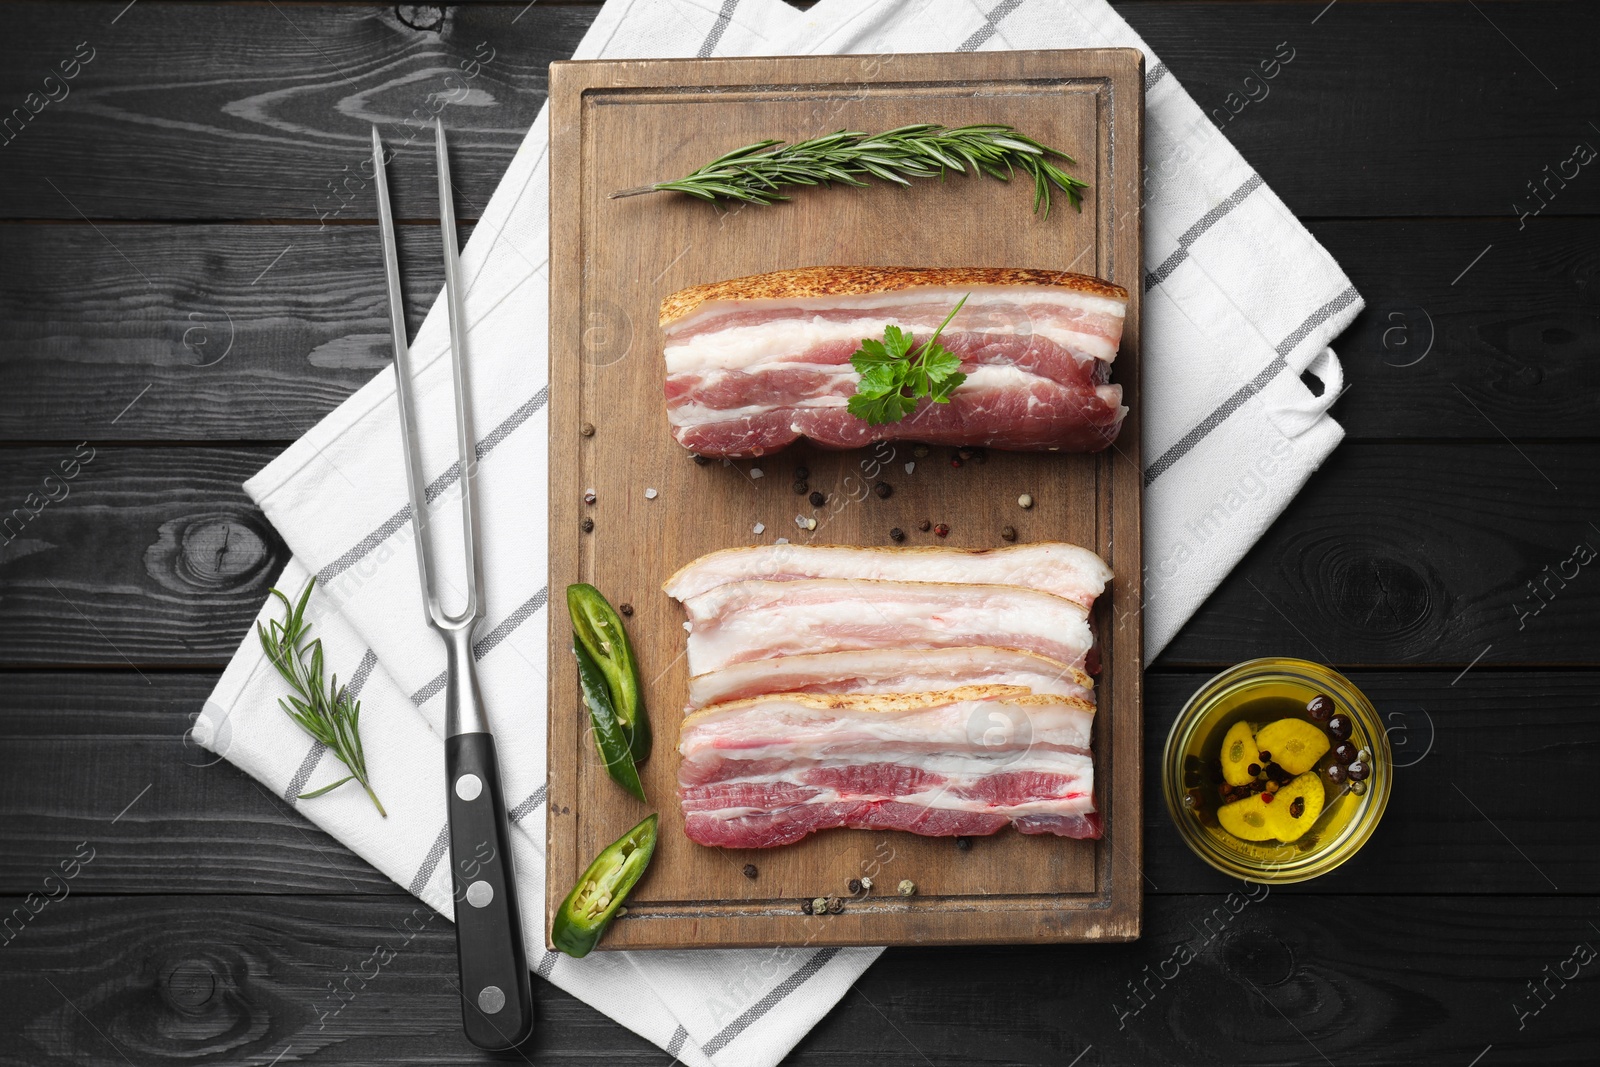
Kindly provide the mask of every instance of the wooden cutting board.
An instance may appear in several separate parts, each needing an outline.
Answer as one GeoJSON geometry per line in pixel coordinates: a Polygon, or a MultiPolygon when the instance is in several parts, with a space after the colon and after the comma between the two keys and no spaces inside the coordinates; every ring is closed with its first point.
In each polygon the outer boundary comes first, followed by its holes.
{"type": "Polygon", "coordinates": [[[1141,555],[1140,356],[1143,58],[1135,49],[954,54],[573,62],[551,64],[549,795],[547,917],[597,852],[653,809],[662,815],[656,857],[601,947],[624,948],[1037,942],[1134,939],[1139,933],[1141,897],[1141,555]],[[960,841],[892,832],[830,830],[783,849],[711,850],[687,840],[676,795],[677,734],[687,690],[683,612],[659,587],[677,567],[709,551],[788,538],[796,542],[888,546],[893,526],[907,531],[906,545],[1000,546],[1006,525],[1023,541],[1066,540],[1094,548],[1117,574],[1092,614],[1103,663],[1093,744],[1105,838],[1095,843],[1003,832],[960,841]],[[1113,448],[1097,455],[995,453],[956,466],[947,447],[919,456],[903,441],[855,452],[828,452],[803,444],[760,459],[698,465],[668,434],[657,310],[662,297],[690,285],[779,269],[823,264],[1038,267],[1091,273],[1125,286],[1131,299],[1114,376],[1131,411],[1113,448]],[[1048,220],[1031,213],[1032,186],[959,176],[913,186],[801,190],[789,204],[725,209],[671,193],[610,200],[607,193],[678,177],[727,151],[764,138],[799,140],[843,128],[875,132],[920,121],[948,124],[1004,123],[1077,157],[1073,172],[1091,183],[1080,214],[1058,194],[1048,220]],[[609,780],[595,752],[577,689],[563,589],[573,581],[593,582],[615,605],[631,605],[628,627],[639,658],[657,745],[641,773],[651,804],[639,804],[609,780]],[[800,904],[818,896],[847,898],[843,913],[807,917],[800,904]],[[817,508],[791,488],[800,465],[827,501],[817,508]],[[947,539],[917,530],[921,520],[949,525],[947,539]],[[851,897],[846,883],[868,875],[872,892],[851,897]],[[814,533],[796,527],[797,515],[818,520],[814,533]],[[916,883],[913,897],[895,893],[902,879],[916,883]],[[893,487],[887,499],[871,491],[879,480],[893,487]]]}

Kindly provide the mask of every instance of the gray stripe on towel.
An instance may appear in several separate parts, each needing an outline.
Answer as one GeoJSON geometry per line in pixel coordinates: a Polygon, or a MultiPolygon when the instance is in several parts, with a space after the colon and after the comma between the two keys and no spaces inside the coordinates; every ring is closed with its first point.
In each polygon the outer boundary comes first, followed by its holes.
{"type": "Polygon", "coordinates": [[[688,1037],[688,1031],[680,1024],[675,1029],[666,1047],[665,1051],[674,1058],[675,1063],[679,1057],[688,1037]]]}
{"type": "Polygon", "coordinates": [[[714,1056],[785,998],[812,977],[837,954],[838,949],[830,947],[818,950],[810,959],[756,1003],[714,1036],[703,1048],[707,1056],[714,1056]]]}
{"type": "Polygon", "coordinates": [[[420,896],[433,876],[448,848],[449,824],[447,820],[440,830],[408,888],[409,892],[415,896],[420,896]]]}
{"type": "Polygon", "coordinates": [[[1147,93],[1166,76],[1170,73],[1168,68],[1164,62],[1158,62],[1155,67],[1146,72],[1144,87],[1147,93]]]}
{"type": "Polygon", "coordinates": [[[1242,386],[1179,441],[1147,468],[1143,479],[1146,487],[1185,456],[1189,451],[1250,398],[1255,395],[1287,367],[1286,357],[1318,326],[1360,297],[1352,285],[1315,312],[1277,346],[1275,357],[1254,379],[1242,386]]]}
{"type": "Polygon", "coordinates": [[[710,57],[723,36],[740,0],[724,0],[715,22],[697,51],[697,58],[703,58],[710,57]]]}
{"type": "Polygon", "coordinates": [[[555,951],[547,951],[537,964],[536,973],[542,978],[549,980],[560,953],[555,951]]]}
{"type": "Polygon", "coordinates": [[[547,796],[547,785],[542,785],[528,797],[518,804],[508,813],[509,821],[513,823],[518,823],[544,803],[547,796]]]}
{"type": "MultiPolygon", "coordinates": [[[[411,509],[409,502],[349,550],[324,567],[317,575],[318,582],[324,585],[354,565],[386,541],[411,519],[411,509]]],[[[475,458],[480,462],[504,439],[548,403],[548,386],[544,386],[475,445],[475,458]]],[[[459,460],[426,487],[426,498],[431,504],[459,478],[459,460]]]]}
{"type": "Polygon", "coordinates": [[[956,51],[963,52],[975,51],[994,36],[997,32],[998,23],[1021,6],[1024,0],[1002,0],[985,15],[985,25],[973,32],[969,38],[957,47],[956,51]]]}
{"type": "MultiPolygon", "coordinates": [[[[533,595],[473,646],[474,660],[480,660],[531,617],[548,603],[548,587],[544,587],[533,595]]],[[[447,671],[442,671],[409,697],[414,705],[420,707],[442,691],[447,679],[447,671]]]]}
{"type": "Polygon", "coordinates": [[[1179,237],[1177,249],[1145,277],[1144,288],[1147,292],[1168,278],[1188,257],[1191,246],[1217,222],[1241,203],[1253,192],[1263,184],[1263,180],[1259,174],[1253,174],[1230,195],[1230,196],[1207,212],[1193,225],[1179,237]]]}

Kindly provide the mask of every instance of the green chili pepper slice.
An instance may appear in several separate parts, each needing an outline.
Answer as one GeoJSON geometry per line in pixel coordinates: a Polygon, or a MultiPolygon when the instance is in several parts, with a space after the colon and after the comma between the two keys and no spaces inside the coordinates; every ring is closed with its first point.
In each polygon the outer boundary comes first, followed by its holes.
{"type": "Polygon", "coordinates": [[[567,598],[576,643],[584,648],[598,665],[606,680],[615,714],[627,736],[635,763],[642,763],[649,757],[652,746],[652,735],[648,718],[642,705],[642,690],[637,661],[619,615],[594,586],[584,583],[568,585],[567,598]]]}
{"type": "Polygon", "coordinates": [[[563,902],[554,919],[552,930],[552,942],[557,949],[575,958],[583,958],[595,947],[626,898],[649,864],[657,838],[658,815],[652,814],[606,848],[593,861],[563,902]]]}
{"type": "Polygon", "coordinates": [[[577,661],[582,698],[588,709],[596,746],[611,778],[642,802],[646,799],[629,744],[629,739],[616,715],[604,675],[598,665],[581,644],[574,642],[573,651],[577,661]]]}

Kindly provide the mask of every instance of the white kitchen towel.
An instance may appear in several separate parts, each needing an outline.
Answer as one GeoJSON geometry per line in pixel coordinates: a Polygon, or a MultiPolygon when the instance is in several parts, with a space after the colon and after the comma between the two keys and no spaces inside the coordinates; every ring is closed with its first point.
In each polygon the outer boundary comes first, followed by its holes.
{"type": "MultiPolygon", "coordinates": [[[[1326,345],[1362,306],[1348,280],[1147,49],[1145,392],[1147,655],[1154,656],[1277,515],[1342,436],[1325,410],[1341,389],[1338,362],[1326,345]],[[1317,397],[1299,379],[1307,368],[1323,381],[1317,397]]],[[[486,619],[474,652],[505,769],[532,960],[540,974],[689,1063],[773,1065],[847,990],[879,950],[797,949],[597,954],[579,962],[543,951],[538,918],[544,888],[546,448],[547,120],[542,111],[486,207],[459,201],[458,211],[482,218],[462,254],[471,404],[476,422],[486,619]]],[[[391,815],[381,820],[360,790],[346,788],[297,806],[305,815],[440,912],[451,914],[444,828],[442,716],[443,648],[423,622],[401,459],[392,372],[384,370],[246,485],[295,554],[278,586],[292,592],[312,573],[320,584],[309,612],[333,662],[360,688],[369,769],[391,815]]],[[[1144,45],[1102,0],[824,1],[803,14],[775,0],[610,0],[578,47],[577,58],[1144,45]]],[[[252,635],[234,658],[196,725],[196,737],[287,799],[335,779],[340,769],[275,706],[280,688],[252,635]]],[[[436,303],[412,344],[429,489],[446,574],[458,490],[443,307],[436,303]]]]}

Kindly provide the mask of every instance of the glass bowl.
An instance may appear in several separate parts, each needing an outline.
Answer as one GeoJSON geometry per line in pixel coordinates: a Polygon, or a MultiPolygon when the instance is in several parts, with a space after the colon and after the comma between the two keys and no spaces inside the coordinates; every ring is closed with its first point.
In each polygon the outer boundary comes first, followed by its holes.
{"type": "Polygon", "coordinates": [[[1161,773],[1167,806],[1181,837],[1200,858],[1223,873],[1257,882],[1288,883],[1310,879],[1334,869],[1357,852],[1374,831],[1386,807],[1391,788],[1393,765],[1388,739],[1379,716],[1365,695],[1342,674],[1315,662],[1285,658],[1261,658],[1238,664],[1202,685],[1181,710],[1167,738],[1161,773]],[[1230,726],[1244,719],[1257,728],[1284,716],[1308,719],[1305,706],[1318,693],[1334,701],[1334,712],[1348,715],[1353,725],[1349,740],[1370,753],[1369,774],[1360,789],[1351,781],[1334,784],[1324,772],[1335,761],[1331,750],[1316,764],[1325,792],[1325,806],[1309,830],[1292,843],[1245,841],[1220,828],[1214,815],[1219,799],[1221,741],[1230,726]]]}

